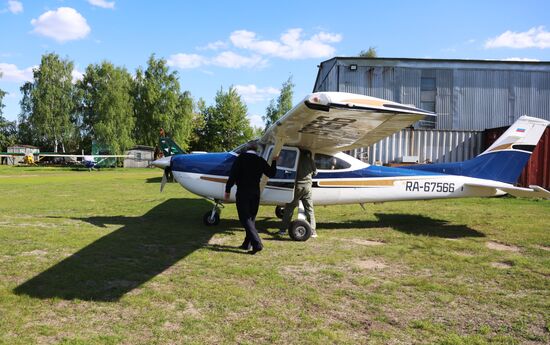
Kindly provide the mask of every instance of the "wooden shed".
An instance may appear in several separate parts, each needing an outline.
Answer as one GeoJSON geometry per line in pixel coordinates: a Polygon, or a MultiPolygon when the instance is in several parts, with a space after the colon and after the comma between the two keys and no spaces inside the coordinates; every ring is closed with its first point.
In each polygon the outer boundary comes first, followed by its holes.
{"type": "Polygon", "coordinates": [[[35,156],[40,153],[40,148],[30,145],[15,144],[7,148],[7,154],[14,154],[13,156],[8,158],[6,162],[10,165],[22,164],[23,162],[24,156],[30,153],[35,156]]]}
{"type": "Polygon", "coordinates": [[[125,153],[134,157],[130,158],[125,158],[123,163],[124,168],[142,168],[149,167],[151,163],[154,159],[154,148],[149,146],[137,145],[125,153]]]}

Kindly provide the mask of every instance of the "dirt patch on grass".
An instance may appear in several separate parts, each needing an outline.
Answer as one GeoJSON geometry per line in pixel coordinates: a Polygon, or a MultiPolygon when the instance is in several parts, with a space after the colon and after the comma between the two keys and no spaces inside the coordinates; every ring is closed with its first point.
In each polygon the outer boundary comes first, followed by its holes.
{"type": "Polygon", "coordinates": [[[188,302],[185,309],[185,313],[188,315],[195,317],[201,317],[201,313],[194,305],[191,301],[188,301],[188,302]]]}
{"type": "Polygon", "coordinates": [[[486,242],[486,247],[493,250],[502,251],[515,252],[519,252],[520,248],[516,246],[512,245],[509,245],[491,241],[490,242],[486,242]]]}
{"type": "Polygon", "coordinates": [[[512,264],[511,264],[507,262],[492,262],[491,265],[492,267],[502,269],[508,269],[512,267],[512,264]]]}
{"type": "Polygon", "coordinates": [[[21,255],[24,256],[43,256],[47,254],[49,252],[42,250],[37,250],[39,249],[28,252],[22,252],[21,255]]]}
{"type": "Polygon", "coordinates": [[[352,242],[360,245],[369,246],[378,246],[383,245],[386,243],[379,241],[372,240],[358,239],[354,238],[349,240],[352,242]]]}
{"type": "Polygon", "coordinates": [[[386,268],[387,266],[386,264],[378,260],[367,259],[365,260],[360,260],[355,262],[356,266],[362,269],[375,270],[382,270],[386,268]]]}
{"type": "Polygon", "coordinates": [[[542,250],[546,251],[550,251],[550,247],[542,245],[536,245],[535,247],[542,250]]]}
{"type": "Polygon", "coordinates": [[[291,266],[285,266],[281,267],[280,271],[284,274],[286,273],[299,275],[303,273],[317,273],[323,269],[325,268],[325,266],[315,265],[303,265],[301,266],[295,265],[291,266]]]}
{"type": "Polygon", "coordinates": [[[213,236],[208,242],[209,245],[222,245],[226,243],[228,238],[227,236],[213,236]]]}

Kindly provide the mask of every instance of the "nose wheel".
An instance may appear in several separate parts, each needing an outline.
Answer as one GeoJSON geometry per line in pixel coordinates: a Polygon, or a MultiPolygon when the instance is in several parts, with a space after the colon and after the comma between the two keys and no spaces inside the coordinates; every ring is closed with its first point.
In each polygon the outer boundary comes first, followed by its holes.
{"type": "Polygon", "coordinates": [[[220,200],[215,200],[215,204],[212,209],[212,210],[205,213],[203,217],[203,221],[204,225],[209,226],[213,226],[218,225],[220,221],[220,217],[221,209],[224,206],[218,201],[220,200]]]}
{"type": "Polygon", "coordinates": [[[219,224],[220,220],[220,216],[219,212],[213,211],[209,211],[203,215],[203,221],[204,225],[209,226],[214,226],[219,224]]]}
{"type": "Polygon", "coordinates": [[[276,206],[275,210],[275,214],[277,218],[282,219],[284,215],[284,207],[282,206],[276,206]]]}

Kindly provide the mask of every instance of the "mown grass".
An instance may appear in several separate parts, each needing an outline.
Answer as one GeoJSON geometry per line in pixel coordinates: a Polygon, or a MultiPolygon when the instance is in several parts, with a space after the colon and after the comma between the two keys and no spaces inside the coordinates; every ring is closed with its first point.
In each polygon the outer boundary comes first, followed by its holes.
{"type": "MultiPolygon", "coordinates": [[[[0,344],[406,344],[547,344],[550,340],[550,202],[509,198],[406,202],[368,205],[366,212],[356,205],[317,207],[319,238],[302,243],[262,232],[265,250],[253,257],[235,249],[245,236],[237,220],[234,204],[224,208],[220,225],[212,229],[202,225],[202,216],[212,205],[172,184],[159,194],[159,170],[121,169],[94,172],[36,168],[0,167],[0,344]]],[[[257,227],[274,232],[279,223],[272,207],[261,207],[257,227]]]]}

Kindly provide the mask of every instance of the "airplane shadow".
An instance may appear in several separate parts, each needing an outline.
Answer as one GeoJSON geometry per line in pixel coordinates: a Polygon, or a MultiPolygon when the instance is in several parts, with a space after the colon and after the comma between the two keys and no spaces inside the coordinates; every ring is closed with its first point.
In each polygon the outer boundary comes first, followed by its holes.
{"type": "Polygon", "coordinates": [[[170,199],[155,207],[142,216],[135,217],[117,216],[74,218],[103,228],[108,224],[120,224],[122,227],[100,238],[58,263],[13,289],[16,294],[29,296],[42,299],[55,298],[70,300],[76,299],[102,301],[117,301],[124,295],[161,273],[179,261],[202,247],[212,247],[207,243],[216,233],[231,232],[235,230],[225,224],[217,227],[207,227],[202,224],[202,214],[212,206],[208,201],[197,199],[170,199]]]}
{"type": "MultiPolygon", "coordinates": [[[[155,177],[153,177],[145,179],[145,183],[156,183],[160,184],[162,180],[162,172],[160,172],[161,174],[161,176],[155,177]]],[[[168,178],[167,183],[175,183],[174,179],[172,178],[168,178]]]]}
{"type": "MultiPolygon", "coordinates": [[[[237,219],[224,219],[221,224],[215,227],[205,227],[200,216],[211,207],[211,202],[199,199],[170,199],[153,208],[143,215],[138,217],[116,216],[74,218],[105,229],[107,224],[118,224],[123,226],[102,237],[15,288],[14,293],[42,299],[57,298],[68,300],[118,301],[124,295],[148,281],[200,248],[207,248],[213,251],[246,254],[234,247],[217,244],[209,244],[209,240],[217,233],[231,233],[243,230],[237,219]]],[[[332,223],[324,222],[318,223],[318,230],[335,230],[388,227],[407,234],[447,238],[482,237],[486,235],[464,225],[450,224],[446,221],[420,215],[376,213],[378,221],[366,220],[354,220],[332,223]]],[[[257,226],[260,231],[272,236],[266,240],[291,241],[287,236],[279,236],[273,231],[280,226],[280,220],[273,218],[263,218],[257,220],[257,226]]]]}
{"type": "MultiPolygon", "coordinates": [[[[420,215],[374,213],[378,219],[377,221],[369,220],[354,220],[334,222],[317,222],[317,229],[322,230],[339,230],[369,228],[381,228],[388,227],[400,232],[411,235],[416,235],[454,239],[468,237],[485,237],[485,234],[462,224],[452,224],[448,221],[420,215]]],[[[257,222],[259,228],[276,228],[280,225],[280,221],[269,218],[263,218],[257,222]]],[[[286,239],[271,233],[275,237],[272,239],[284,240],[286,239]]]]}

